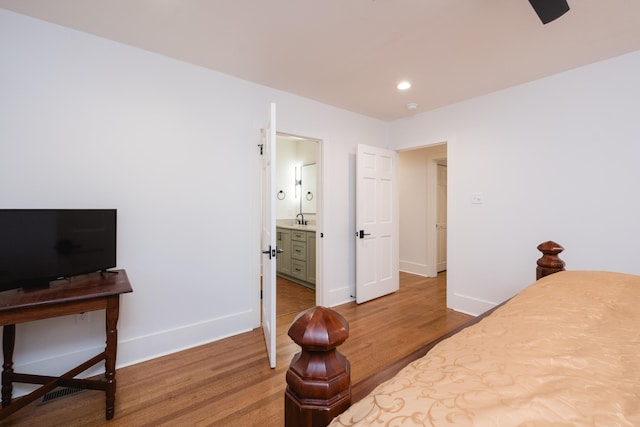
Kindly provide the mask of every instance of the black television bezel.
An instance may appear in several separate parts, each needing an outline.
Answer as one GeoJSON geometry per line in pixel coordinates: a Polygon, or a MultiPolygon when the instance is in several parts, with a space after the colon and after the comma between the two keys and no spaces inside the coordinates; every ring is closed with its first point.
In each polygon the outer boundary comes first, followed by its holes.
{"type": "Polygon", "coordinates": [[[81,208],[77,209],[73,208],[65,208],[61,209],[51,208],[0,208],[0,213],[3,212],[104,212],[113,214],[113,265],[105,266],[99,268],[87,270],[88,269],[79,269],[68,274],[42,276],[10,282],[0,283],[0,292],[16,289],[22,289],[27,290],[37,288],[47,287],[52,282],[58,280],[67,279],[78,276],[98,272],[105,272],[117,266],[117,216],[118,210],[115,208],[81,208]]]}

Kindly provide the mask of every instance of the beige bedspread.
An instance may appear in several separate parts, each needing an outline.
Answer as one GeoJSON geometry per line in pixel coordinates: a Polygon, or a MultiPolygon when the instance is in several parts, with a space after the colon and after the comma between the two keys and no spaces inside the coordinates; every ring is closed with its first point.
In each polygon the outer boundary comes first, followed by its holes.
{"type": "Polygon", "coordinates": [[[640,426],[640,277],[617,273],[573,271],[557,273],[540,280],[524,290],[490,316],[437,345],[424,357],[407,366],[395,377],[379,386],[368,396],[333,421],[331,426],[546,426],[640,426]]]}

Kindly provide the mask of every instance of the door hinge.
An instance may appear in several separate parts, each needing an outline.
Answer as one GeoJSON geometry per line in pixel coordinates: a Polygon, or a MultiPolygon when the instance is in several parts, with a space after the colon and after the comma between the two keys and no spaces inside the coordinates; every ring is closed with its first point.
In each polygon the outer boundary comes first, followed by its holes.
{"type": "Polygon", "coordinates": [[[258,144],[259,149],[260,151],[260,155],[263,155],[263,152],[264,144],[258,144]]]}

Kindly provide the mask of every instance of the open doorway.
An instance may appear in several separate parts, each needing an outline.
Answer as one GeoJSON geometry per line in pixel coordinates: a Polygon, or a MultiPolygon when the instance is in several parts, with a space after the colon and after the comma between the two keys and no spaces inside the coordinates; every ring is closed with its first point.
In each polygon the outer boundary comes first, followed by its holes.
{"type": "Polygon", "coordinates": [[[446,270],[446,227],[447,219],[446,204],[447,144],[439,144],[399,152],[400,243],[400,270],[406,272],[429,277],[436,277],[440,271],[446,270]]]}
{"type": "Polygon", "coordinates": [[[281,133],[277,133],[276,140],[276,218],[276,244],[283,252],[278,254],[276,272],[277,301],[276,308],[277,316],[300,312],[315,305],[319,298],[317,235],[321,194],[319,174],[320,152],[320,140],[281,133]]]}

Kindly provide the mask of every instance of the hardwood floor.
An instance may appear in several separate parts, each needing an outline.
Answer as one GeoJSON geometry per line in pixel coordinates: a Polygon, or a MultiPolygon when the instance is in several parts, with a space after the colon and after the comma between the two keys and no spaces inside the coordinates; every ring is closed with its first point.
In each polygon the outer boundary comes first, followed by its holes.
{"type": "Polygon", "coordinates": [[[284,278],[278,276],[276,281],[277,289],[276,315],[279,316],[294,314],[294,316],[308,308],[315,306],[316,297],[315,290],[295,283],[284,278]]]}
{"type": "MultiPolygon", "coordinates": [[[[259,426],[266,427],[283,425],[285,373],[291,358],[300,349],[287,335],[289,325],[298,312],[314,303],[314,293],[309,289],[278,284],[282,297],[300,291],[308,303],[292,299],[278,300],[277,337],[277,369],[269,369],[261,328],[253,331],[118,370],[115,417],[110,421],[104,421],[104,392],[87,391],[37,407],[35,403],[19,411],[3,421],[2,426],[259,426]]],[[[366,391],[357,385],[384,367],[415,351],[421,346],[470,320],[469,316],[446,309],[446,273],[432,279],[401,272],[399,292],[359,305],[350,303],[334,308],[350,322],[350,337],[339,349],[351,362],[354,395],[366,391]]]]}

